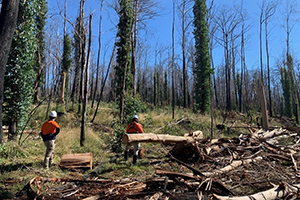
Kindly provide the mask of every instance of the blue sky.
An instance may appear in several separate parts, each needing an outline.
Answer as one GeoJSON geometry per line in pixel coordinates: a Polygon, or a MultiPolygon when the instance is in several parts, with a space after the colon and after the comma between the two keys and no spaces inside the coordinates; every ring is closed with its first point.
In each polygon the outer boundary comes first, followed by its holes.
{"type": "MultiPolygon", "coordinates": [[[[145,42],[152,46],[154,52],[156,42],[157,43],[171,47],[172,43],[172,0],[165,0],[160,2],[164,9],[159,16],[154,19],[147,22],[147,26],[152,33],[147,35],[141,33],[140,37],[144,38],[145,42]]],[[[259,69],[259,16],[260,12],[259,5],[263,0],[244,0],[244,6],[247,10],[249,19],[246,23],[250,24],[252,28],[247,32],[248,41],[246,45],[246,60],[248,68],[259,69]]],[[[275,60],[280,57],[286,48],[285,37],[286,39],[286,34],[282,26],[284,18],[282,15],[283,4],[277,7],[277,12],[272,21],[269,25],[270,35],[269,41],[270,45],[271,67],[275,65],[275,60]]],[[[106,50],[106,56],[110,56],[110,50],[112,46],[116,32],[115,25],[119,22],[116,13],[109,7],[108,7],[106,2],[112,2],[110,1],[104,1],[103,19],[102,32],[103,30],[102,41],[102,57],[106,50]]],[[[97,51],[100,4],[100,0],[86,0],[85,9],[86,18],[89,13],[93,13],[93,51],[97,51]]],[[[298,36],[300,31],[299,23],[293,22],[290,23],[294,26],[290,36],[290,42],[291,50],[295,59],[299,58],[298,54],[299,50],[300,40],[298,36]]],[[[79,10],[79,0],[68,0],[68,18],[74,23],[79,10]]],[[[62,10],[63,8],[64,0],[52,0],[48,2],[50,15],[59,13],[58,6],[62,10]]],[[[214,50],[214,62],[216,66],[223,63],[223,49],[217,46],[214,50]]],[[[224,6],[225,4],[233,9],[233,6],[242,1],[226,0],[215,0],[215,5],[220,6],[224,6]]],[[[180,54],[180,42],[179,28],[177,27],[175,32],[176,42],[176,50],[177,54],[180,54]]],[[[55,15],[54,20],[57,26],[63,26],[63,20],[59,15],[55,15]]],[[[179,20],[176,14],[176,26],[178,26],[179,20]]],[[[68,25],[68,31],[72,32],[72,26],[68,25]]],[[[300,14],[294,14],[294,17],[300,18],[300,14]]],[[[48,19],[49,24],[52,21],[48,19]]],[[[287,0],[281,0],[284,2],[287,0]]],[[[265,57],[265,52],[263,54],[265,57]]]]}

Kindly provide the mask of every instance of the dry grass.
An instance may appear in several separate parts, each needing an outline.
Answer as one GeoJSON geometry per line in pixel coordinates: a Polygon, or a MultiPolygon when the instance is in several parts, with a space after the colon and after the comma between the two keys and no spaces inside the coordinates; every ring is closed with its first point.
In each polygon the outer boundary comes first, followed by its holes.
{"type": "MultiPolygon", "coordinates": [[[[50,110],[57,110],[59,113],[57,120],[61,127],[61,133],[57,136],[55,152],[55,166],[51,167],[50,171],[45,171],[42,167],[42,163],[45,151],[45,147],[38,135],[30,135],[26,140],[21,148],[16,141],[6,142],[0,146],[0,172],[0,180],[6,180],[10,178],[21,180],[21,182],[15,186],[8,188],[1,183],[0,188],[5,187],[11,191],[11,195],[21,189],[29,180],[35,176],[54,177],[71,177],[70,171],[60,169],[58,165],[63,154],[89,152],[93,152],[94,156],[93,164],[95,169],[100,166],[104,169],[113,169],[113,171],[101,175],[108,178],[120,176],[137,177],[145,178],[153,175],[154,169],[150,163],[152,159],[165,157],[169,150],[159,144],[141,144],[142,148],[146,148],[148,158],[139,161],[140,166],[132,166],[130,162],[109,163],[109,160],[116,154],[110,151],[110,141],[114,134],[112,126],[118,115],[118,111],[110,105],[101,103],[94,124],[87,123],[85,131],[85,145],[80,147],[80,140],[81,124],[80,115],[71,111],[67,112],[63,112],[64,108],[53,104],[50,110]]],[[[144,132],[151,132],[167,134],[181,135],[190,131],[201,130],[207,138],[210,136],[210,115],[205,115],[195,114],[188,110],[179,109],[175,111],[175,120],[172,119],[172,110],[166,107],[148,111],[147,113],[139,113],[140,121],[144,127],[144,132]],[[188,118],[190,123],[176,124],[177,121],[184,118],[188,118]]],[[[42,105],[37,111],[30,121],[28,129],[31,131],[39,132],[42,124],[45,120],[47,105],[42,105]]],[[[214,137],[232,137],[225,131],[214,130],[214,137]]],[[[92,118],[95,110],[88,108],[87,120],[89,122],[92,118]]],[[[215,117],[214,124],[222,123],[222,117],[215,117]]],[[[89,170],[78,173],[79,177],[89,172],[89,170]]],[[[23,135],[23,139],[27,136],[28,135],[23,135]]]]}

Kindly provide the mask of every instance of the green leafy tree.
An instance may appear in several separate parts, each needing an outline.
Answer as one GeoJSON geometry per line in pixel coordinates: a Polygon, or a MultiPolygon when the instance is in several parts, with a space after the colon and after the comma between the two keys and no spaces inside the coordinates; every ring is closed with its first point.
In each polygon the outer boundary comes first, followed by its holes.
{"type": "Polygon", "coordinates": [[[118,40],[116,44],[117,48],[117,64],[115,67],[115,75],[116,95],[119,100],[120,118],[122,124],[123,119],[124,109],[125,93],[130,93],[131,90],[130,85],[132,82],[132,77],[130,69],[131,64],[130,62],[131,58],[130,54],[131,50],[131,41],[130,39],[132,27],[132,17],[133,13],[131,4],[131,0],[119,0],[120,7],[119,14],[118,32],[117,34],[118,40]]]}
{"type": "Polygon", "coordinates": [[[36,13],[36,0],[20,0],[18,19],[14,37],[12,43],[6,68],[4,90],[4,109],[9,125],[9,139],[16,139],[18,127],[22,127],[26,119],[27,113],[32,103],[33,89],[32,85],[33,85],[35,78],[35,72],[33,69],[36,59],[36,30],[36,22],[34,17],[36,13]]]}
{"type": "Polygon", "coordinates": [[[44,50],[45,52],[45,40],[44,42],[45,34],[45,30],[44,30],[46,22],[46,15],[48,10],[47,1],[45,0],[39,0],[41,1],[37,1],[37,5],[36,20],[36,40],[37,44],[36,55],[36,65],[34,66],[34,70],[36,73],[36,78],[34,84],[34,101],[37,102],[38,100],[38,94],[40,83],[42,79],[45,59],[44,50]]]}
{"type": "Polygon", "coordinates": [[[159,81],[159,73],[157,69],[155,69],[154,78],[154,105],[157,105],[160,99],[158,98],[160,97],[159,94],[160,89],[159,84],[160,86],[159,81]]]}
{"type": "Polygon", "coordinates": [[[76,21],[76,25],[75,28],[76,32],[74,35],[73,43],[74,53],[74,65],[73,69],[74,73],[73,85],[70,97],[73,104],[75,103],[77,98],[78,98],[79,90],[80,69],[81,65],[81,54],[82,56],[81,49],[80,35],[81,31],[80,22],[80,17],[77,17],[76,21]]]}
{"type": "Polygon", "coordinates": [[[145,112],[147,108],[147,106],[141,99],[139,95],[132,96],[128,95],[127,95],[125,99],[125,103],[126,105],[124,109],[124,122],[126,123],[130,123],[132,119],[132,116],[138,114],[142,112],[145,112]]]}
{"type": "Polygon", "coordinates": [[[292,98],[291,81],[290,83],[288,71],[287,72],[286,68],[282,67],[281,70],[281,81],[283,90],[284,104],[284,115],[288,117],[292,117],[293,115],[292,98]]]}
{"type": "Polygon", "coordinates": [[[287,60],[285,64],[287,68],[287,70],[288,76],[291,88],[292,98],[293,114],[296,118],[296,122],[299,123],[297,113],[298,107],[298,103],[297,92],[298,88],[296,84],[295,85],[294,68],[294,63],[292,55],[288,54],[287,55],[287,60]]]}
{"type": "Polygon", "coordinates": [[[168,82],[168,78],[167,71],[165,71],[164,78],[164,101],[166,101],[165,104],[167,105],[169,101],[169,95],[168,82]]]}
{"type": "Polygon", "coordinates": [[[64,99],[67,87],[68,88],[65,83],[68,82],[68,77],[69,71],[71,67],[71,61],[72,63],[71,56],[71,39],[69,35],[67,33],[64,37],[63,53],[62,64],[62,72],[63,74],[62,79],[62,83],[61,100],[63,104],[65,101],[64,99]]]}
{"type": "Polygon", "coordinates": [[[194,73],[195,77],[194,81],[195,83],[195,90],[194,97],[195,101],[194,110],[197,111],[199,110],[203,113],[208,111],[210,103],[210,76],[213,72],[210,65],[209,46],[209,37],[208,32],[209,34],[206,18],[206,4],[205,0],[196,0],[193,8],[194,18],[194,27],[195,49],[196,49],[195,58],[196,65],[194,69],[194,73]]]}

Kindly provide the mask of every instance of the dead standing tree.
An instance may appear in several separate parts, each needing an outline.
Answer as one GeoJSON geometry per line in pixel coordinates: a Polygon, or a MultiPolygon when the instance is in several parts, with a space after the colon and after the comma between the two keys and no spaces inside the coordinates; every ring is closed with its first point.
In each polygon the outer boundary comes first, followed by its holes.
{"type": "Polygon", "coordinates": [[[98,109],[101,101],[102,99],[104,89],[106,82],[107,79],[109,74],[111,65],[112,65],[114,57],[115,57],[116,41],[115,39],[114,46],[111,58],[110,59],[107,69],[106,74],[104,79],[102,79],[101,86],[100,94],[97,105],[93,118],[91,121],[91,123],[93,123],[97,114],[98,109]]]}
{"type": "Polygon", "coordinates": [[[156,1],[152,0],[134,0],[132,1],[133,13],[132,23],[131,40],[131,48],[132,46],[131,52],[132,50],[131,59],[131,67],[132,81],[133,97],[136,93],[136,67],[137,59],[136,55],[137,53],[136,51],[138,43],[138,33],[142,30],[143,30],[147,33],[148,30],[146,25],[146,21],[158,15],[157,11],[153,8],[158,8],[158,4],[156,1]]]}
{"type": "Polygon", "coordinates": [[[234,35],[235,28],[240,24],[240,20],[237,14],[237,13],[230,11],[232,10],[228,7],[224,6],[219,10],[219,14],[214,18],[214,23],[216,24],[217,30],[220,34],[221,35],[215,37],[217,43],[221,45],[224,49],[225,65],[225,79],[226,85],[225,83],[226,106],[226,110],[228,111],[232,110],[232,99],[231,95],[232,91],[231,81],[232,77],[231,75],[233,68],[232,70],[233,59],[232,61],[233,52],[235,47],[234,42],[238,35],[234,35]],[[232,41],[231,48],[230,47],[230,41],[232,41]]]}
{"type": "Polygon", "coordinates": [[[238,85],[238,101],[239,111],[242,112],[242,110],[248,111],[249,100],[248,93],[248,86],[246,83],[246,75],[248,74],[247,69],[246,62],[245,47],[246,39],[247,41],[246,33],[250,30],[251,26],[246,24],[246,22],[248,19],[247,15],[248,15],[247,11],[244,8],[244,1],[242,0],[240,5],[236,9],[239,13],[239,14],[241,21],[241,33],[240,37],[241,41],[240,52],[241,72],[241,73],[238,85]]]}
{"type": "MultiPolygon", "coordinates": [[[[207,16],[209,31],[209,46],[210,56],[211,68],[214,69],[215,69],[213,57],[213,50],[215,46],[215,42],[214,38],[216,33],[216,26],[213,22],[213,16],[215,16],[216,12],[216,10],[214,4],[214,0],[212,0],[208,3],[207,16]]],[[[213,103],[213,99],[215,100],[215,104],[218,108],[219,106],[218,89],[217,89],[216,85],[215,72],[212,76],[211,80],[213,85],[214,95],[212,95],[212,105],[213,103]]]]}
{"type": "Polygon", "coordinates": [[[102,24],[103,2],[105,0],[101,0],[100,13],[99,26],[99,30],[98,43],[99,45],[98,49],[97,62],[96,79],[94,90],[94,94],[91,95],[93,95],[92,99],[92,103],[91,108],[93,108],[94,103],[96,95],[98,90],[97,91],[98,87],[98,83],[100,67],[100,57],[102,42],[101,44],[102,28],[102,24]]]}
{"type": "Polygon", "coordinates": [[[182,37],[181,41],[182,53],[182,75],[183,81],[182,79],[183,85],[183,107],[186,108],[187,106],[187,95],[189,92],[188,93],[187,80],[188,79],[187,72],[186,53],[186,43],[188,38],[187,37],[187,33],[190,26],[193,21],[192,20],[192,1],[186,0],[182,0],[181,4],[178,7],[179,12],[179,16],[181,19],[181,31],[182,37]]]}
{"type": "Polygon", "coordinates": [[[86,115],[87,105],[88,95],[88,91],[89,73],[89,66],[91,47],[92,29],[92,16],[90,13],[89,20],[89,38],[88,45],[87,60],[85,68],[85,71],[82,71],[82,73],[85,76],[83,86],[84,84],[83,91],[83,104],[82,115],[81,130],[80,145],[83,146],[84,146],[85,138],[85,133],[86,115]]]}
{"type": "MultiPolygon", "coordinates": [[[[261,10],[260,21],[260,52],[262,52],[262,29],[262,23],[264,23],[265,29],[265,41],[266,55],[266,59],[267,65],[266,63],[267,71],[268,90],[269,98],[269,108],[268,108],[270,116],[272,117],[273,115],[272,100],[272,96],[270,76],[270,64],[269,45],[269,32],[268,28],[269,20],[270,22],[272,16],[275,14],[277,5],[274,1],[268,2],[265,1],[267,0],[264,0],[260,6],[261,10]]],[[[261,66],[262,68],[262,53],[260,53],[261,66]]]]}

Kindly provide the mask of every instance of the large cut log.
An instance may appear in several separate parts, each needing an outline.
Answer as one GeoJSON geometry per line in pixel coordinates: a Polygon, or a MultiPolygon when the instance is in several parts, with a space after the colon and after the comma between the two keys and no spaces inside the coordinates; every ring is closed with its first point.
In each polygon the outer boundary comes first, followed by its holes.
{"type": "Polygon", "coordinates": [[[279,199],[286,199],[283,197],[285,197],[292,194],[296,195],[298,193],[298,189],[300,185],[300,184],[294,185],[290,185],[283,183],[281,183],[281,184],[277,186],[266,191],[260,192],[252,195],[237,197],[221,196],[214,194],[213,195],[215,199],[220,200],[239,200],[264,199],[272,200],[279,199]]]}
{"type": "Polygon", "coordinates": [[[124,134],[122,139],[124,144],[127,144],[135,142],[155,142],[172,143],[191,142],[195,142],[196,138],[191,137],[179,136],[169,135],[161,134],[147,133],[144,133],[140,134],[124,134]]]}
{"type": "Polygon", "coordinates": [[[71,169],[78,168],[88,168],[92,169],[93,155],[93,153],[80,153],[76,154],[68,154],[62,155],[61,161],[60,163],[60,167],[65,168],[73,168],[71,169]]]}

